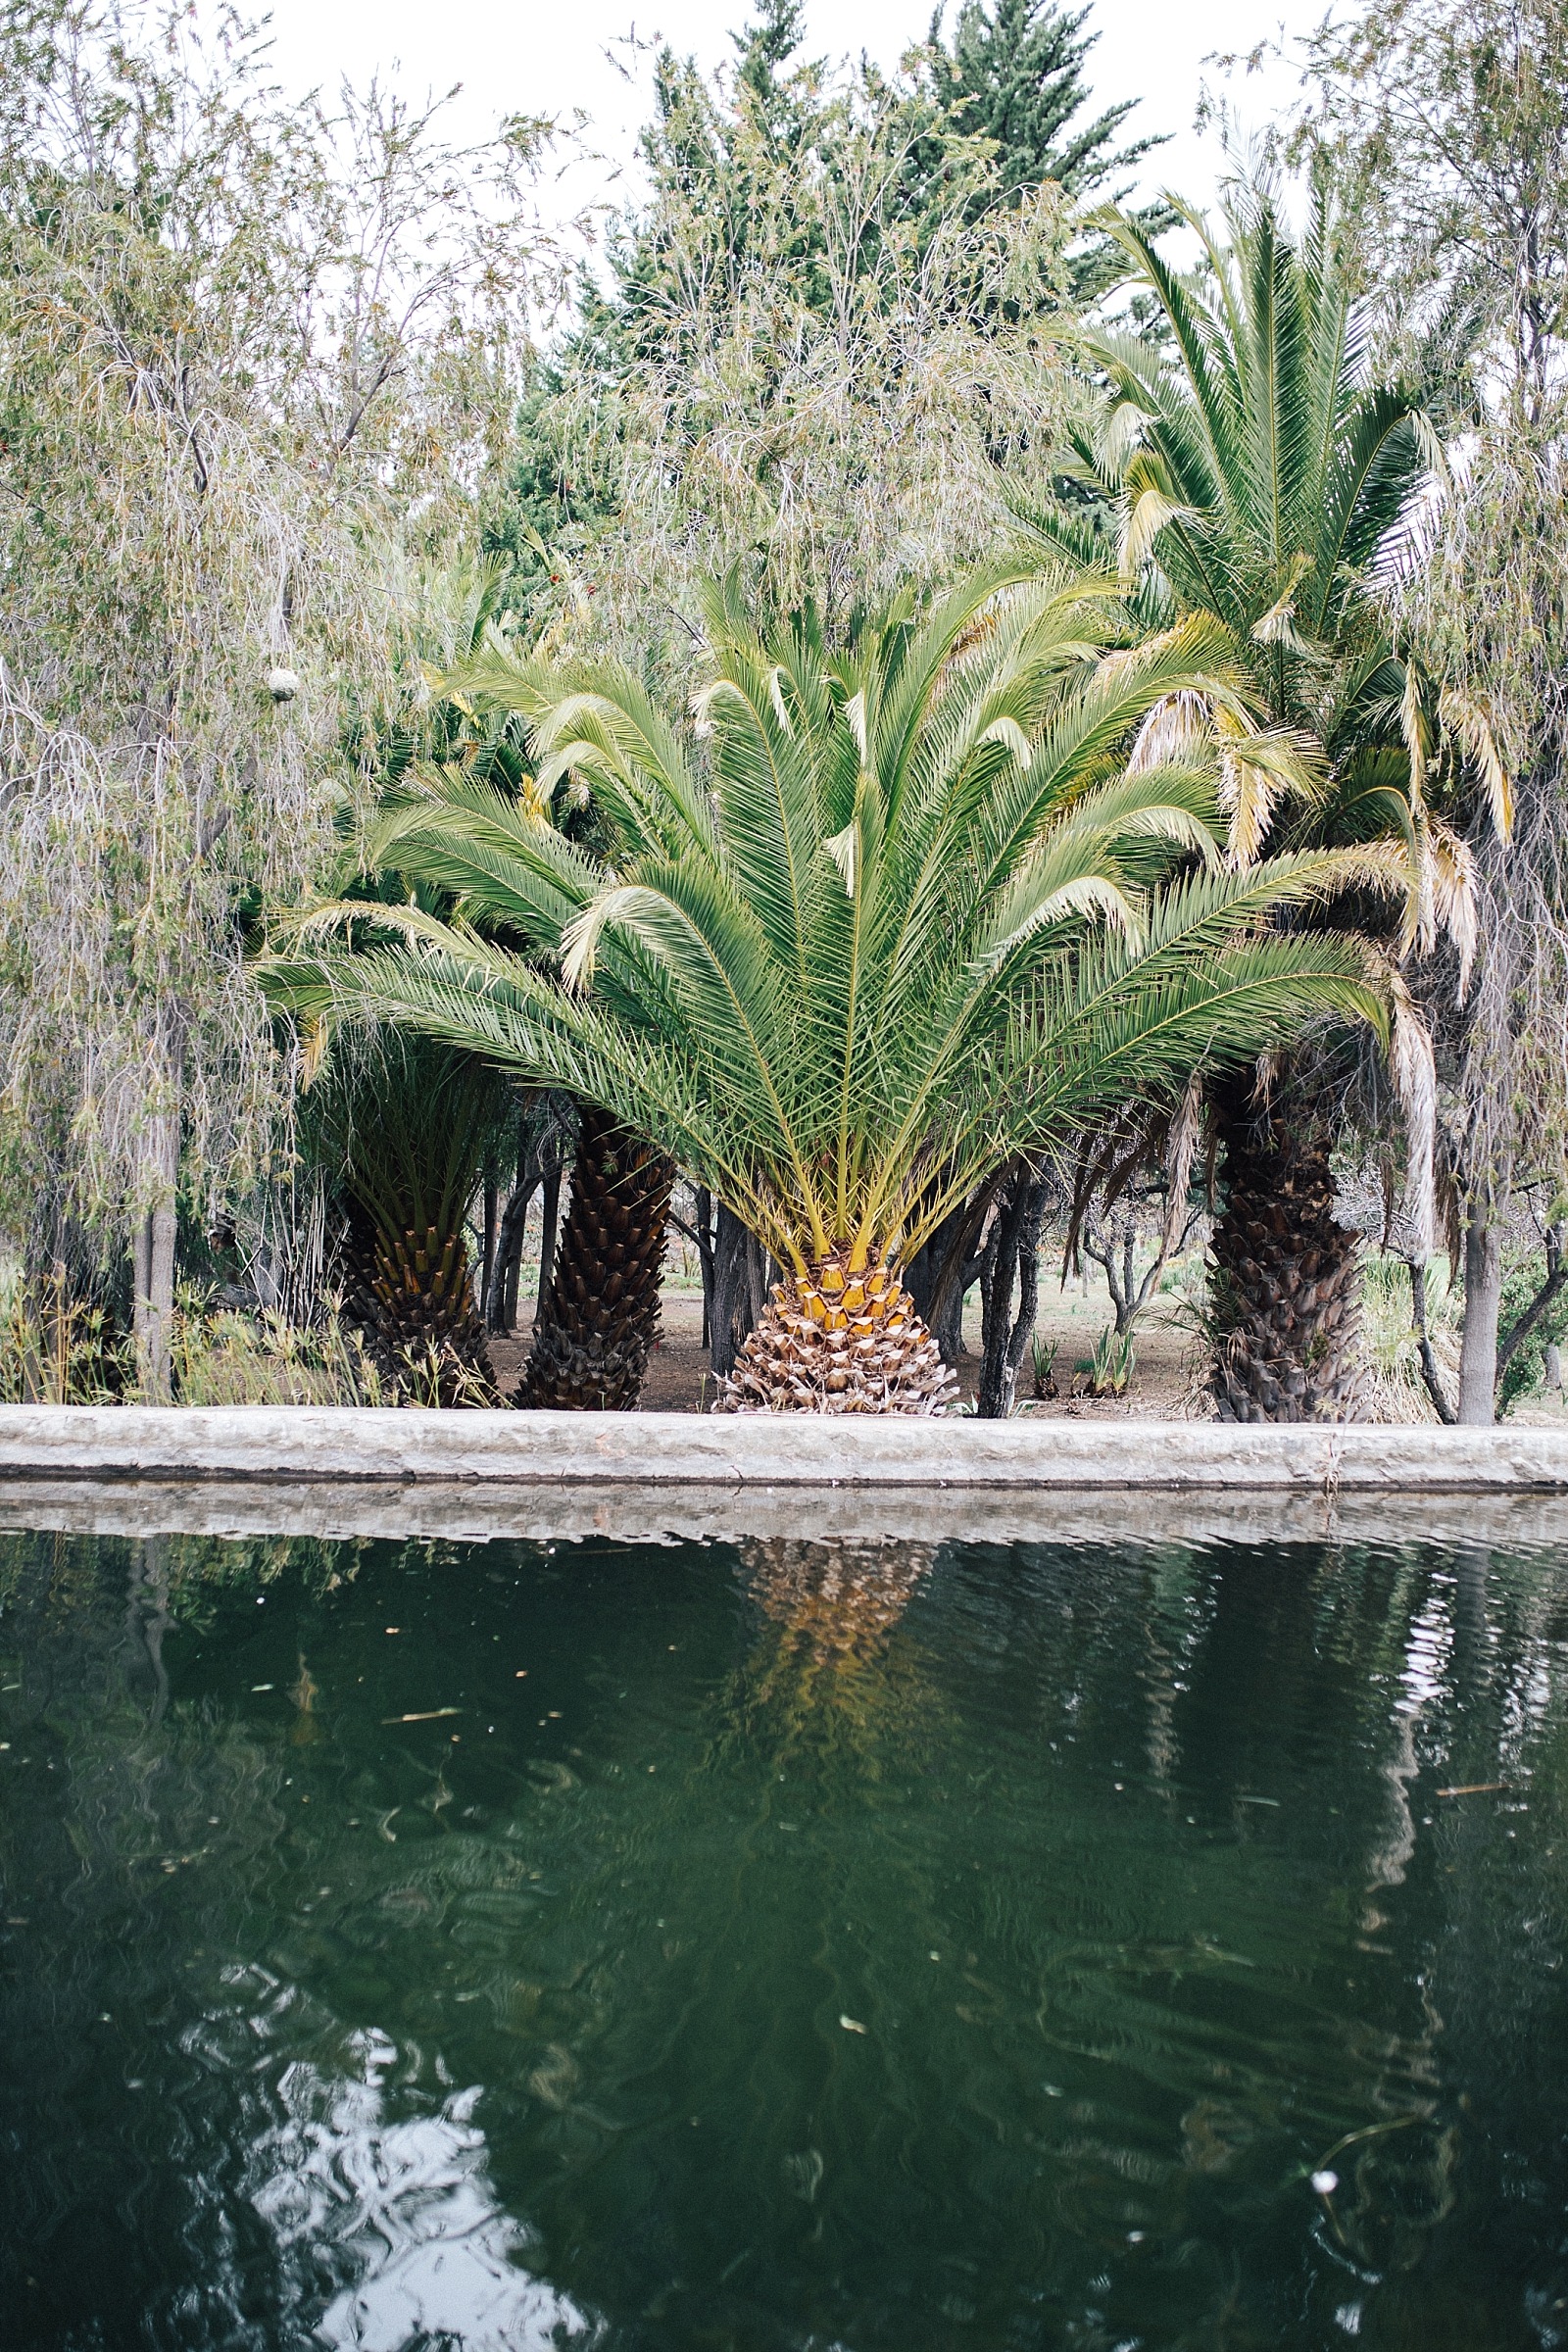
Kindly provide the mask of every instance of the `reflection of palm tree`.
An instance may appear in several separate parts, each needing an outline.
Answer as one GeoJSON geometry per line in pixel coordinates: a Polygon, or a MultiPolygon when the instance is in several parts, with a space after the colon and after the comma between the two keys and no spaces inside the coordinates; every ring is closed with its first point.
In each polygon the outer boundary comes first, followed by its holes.
{"type": "Polygon", "coordinates": [[[770,1618],[788,1629],[797,1649],[808,1649],[817,1664],[867,1663],[878,1651],[935,1559],[935,1546],[879,1539],[831,1539],[811,1541],[769,1538],[747,1540],[740,1548],[751,1574],[751,1593],[770,1618]]]}
{"type": "Polygon", "coordinates": [[[885,1539],[748,1539],[739,1548],[750,1575],[750,1592],[768,1622],[743,1672],[739,1711],[754,1729],[784,1737],[780,1752],[802,1738],[835,1746],[844,1743],[863,1763],[890,1739],[902,1742],[928,1733],[941,1706],[915,1642],[894,1637],[904,1612],[934,1562],[936,1546],[885,1539]]]}

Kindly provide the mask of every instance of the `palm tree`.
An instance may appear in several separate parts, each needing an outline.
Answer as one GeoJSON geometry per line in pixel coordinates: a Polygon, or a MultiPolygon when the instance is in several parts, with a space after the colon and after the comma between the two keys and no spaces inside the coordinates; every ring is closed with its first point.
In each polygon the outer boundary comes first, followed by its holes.
{"type": "MultiPolygon", "coordinates": [[[[1373,585],[1397,553],[1440,454],[1409,391],[1370,379],[1342,221],[1328,180],[1318,180],[1301,242],[1288,239],[1267,187],[1242,187],[1226,211],[1223,239],[1195,212],[1182,216],[1202,242],[1205,268],[1190,281],[1173,272],[1137,222],[1111,215],[1105,221],[1168,330],[1162,341],[1107,332],[1091,339],[1091,356],[1110,388],[1099,430],[1076,444],[1081,473],[1119,513],[1123,578],[1138,581],[1146,612],[1207,617],[1220,631],[1218,655],[1244,682],[1267,738],[1236,762],[1221,743],[1232,860],[1376,844],[1397,892],[1360,906],[1356,920],[1399,957],[1447,934],[1465,977],[1474,944],[1470,853],[1449,820],[1463,793],[1479,779],[1499,833],[1509,822],[1507,786],[1483,713],[1435,682],[1396,647],[1373,585]]],[[[1331,1152],[1344,1125],[1348,1077],[1345,1053],[1320,1035],[1254,1083],[1238,1074],[1210,1097],[1225,1148],[1226,1203],[1213,1238],[1214,1386],[1222,1416],[1249,1421],[1354,1417],[1359,1378],[1357,1241],[1335,1221],[1331,1152]]],[[[1161,719],[1174,746],[1188,723],[1212,729],[1213,712],[1172,701],[1161,719]]],[[[1084,528],[1034,516],[1054,552],[1084,549],[1084,528]]],[[[1406,1012],[1403,1042],[1418,1071],[1430,1071],[1430,1048],[1406,1012]]]]}
{"type": "Polygon", "coordinates": [[[511,1104],[498,1073],[481,1059],[418,1037],[393,1034],[338,1052],[312,1091],[311,1144],[335,1176],[344,1210],[342,1316],[389,1384],[446,1403],[496,1401],[484,1331],[475,1307],[466,1219],[487,1147],[511,1104]]]}
{"type": "Polygon", "coordinates": [[[1176,1101],[1199,1063],[1227,1067],[1285,1042],[1301,1019],[1323,1011],[1384,1025],[1384,1003],[1360,948],[1324,930],[1261,936],[1265,916],[1344,886],[1347,861],[1317,853],[1226,870],[1212,755],[1193,736],[1172,756],[1130,752],[1151,713],[1198,695],[1239,733],[1246,708],[1209,665],[1218,631],[1200,617],[1137,648],[1102,649],[1120,624],[1109,582],[1078,574],[1028,584],[1013,569],[971,578],[926,612],[906,601],[831,642],[809,612],[760,631],[732,591],[714,592],[709,610],[710,679],[683,724],[615,665],[547,669],[492,654],[465,675],[466,697],[527,713],[539,768],[519,798],[459,770],[420,770],[382,814],[376,854],[453,899],[451,920],[413,907],[327,906],[301,921],[278,976],[295,1005],[339,1017],[383,1016],[484,1055],[518,1078],[564,1087],[654,1141],[760,1237],[784,1273],[721,1400],[732,1408],[939,1411],[953,1385],[901,1282],[908,1258],[981,1177],[1019,1153],[1045,1154],[1078,1126],[1130,1098],[1176,1101]],[[568,773],[591,791],[614,857],[598,861],[547,822],[547,798],[568,773]]]}
{"type": "Polygon", "coordinates": [[[528,1361],[514,1401],[522,1407],[578,1410],[630,1410],[636,1406],[659,1324],[660,1287],[674,1169],[668,1159],[591,1102],[582,1104],[571,1173],[571,1195],[548,1291],[541,1296],[528,1361]]]}

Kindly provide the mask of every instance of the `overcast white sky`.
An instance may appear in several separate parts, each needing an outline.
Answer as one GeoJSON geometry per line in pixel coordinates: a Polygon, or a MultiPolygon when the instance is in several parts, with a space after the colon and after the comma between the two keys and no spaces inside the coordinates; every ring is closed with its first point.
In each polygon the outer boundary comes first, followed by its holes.
{"type": "MultiPolygon", "coordinates": [[[[607,163],[572,171],[559,196],[546,195],[546,209],[568,215],[596,195],[621,196],[614,170],[632,165],[636,132],[648,111],[646,63],[625,45],[628,33],[647,44],[659,38],[711,66],[730,54],[727,32],[751,13],[744,0],[271,0],[278,77],[291,89],[393,75],[411,98],[464,84],[451,118],[454,132],[481,137],[506,114],[588,115],[592,144],[607,163]],[[629,81],[611,60],[617,55],[635,66],[629,81]]],[[[1261,8],[1243,0],[1096,0],[1090,24],[1101,33],[1090,66],[1096,100],[1140,99],[1127,131],[1172,133],[1170,143],[1148,161],[1147,187],[1169,184],[1204,203],[1211,197],[1220,154],[1217,138],[1198,139],[1192,123],[1210,52],[1248,50],[1285,30],[1299,34],[1322,16],[1322,0],[1280,0],[1261,8]]],[[[929,0],[808,0],[812,52],[832,57],[863,50],[890,66],[929,24],[929,0]]],[[[1290,94],[1294,74],[1232,82],[1244,123],[1265,120],[1273,93],[1290,94]]]]}

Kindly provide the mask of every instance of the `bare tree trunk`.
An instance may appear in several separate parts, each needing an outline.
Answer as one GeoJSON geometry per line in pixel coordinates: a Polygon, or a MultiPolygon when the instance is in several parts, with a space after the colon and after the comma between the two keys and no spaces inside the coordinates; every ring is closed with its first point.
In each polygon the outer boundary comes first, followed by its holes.
{"type": "Polygon", "coordinates": [[[487,1326],[492,1333],[507,1334],[515,1330],[519,1278],[528,1208],[541,1176],[537,1165],[519,1160],[516,1185],[501,1217],[495,1261],[490,1288],[487,1326]]]}
{"type": "Polygon", "coordinates": [[[145,1401],[164,1405],[172,1400],[170,1354],[174,1287],[179,1117],[176,1109],[154,1115],[148,1122],[144,1163],[151,1203],[133,1232],[133,1325],[138,1383],[145,1401]]]}
{"type": "Polygon", "coordinates": [[[693,1187],[695,1224],[692,1233],[699,1254],[703,1303],[700,1346],[705,1349],[710,1348],[711,1340],[711,1311],[714,1282],[713,1234],[713,1203],[711,1194],[705,1187],[693,1187]]]}
{"type": "Polygon", "coordinates": [[[1502,1285],[1501,1230],[1493,1222],[1487,1204],[1475,1199],[1465,1233],[1465,1302],[1462,1335],[1457,1420],[1463,1426],[1489,1426],[1494,1422],[1497,1365],[1497,1333],[1502,1285]]]}
{"type": "Polygon", "coordinates": [[[906,1287],[937,1344],[944,1362],[953,1366],[966,1351],[962,1336],[962,1314],[965,1298],[987,1263],[987,1250],[976,1248],[996,1199],[1013,1179],[1014,1163],[1007,1165],[951,1212],[911,1261],[905,1275],[906,1287]]]}
{"type": "Polygon", "coordinates": [[[1427,1316],[1427,1262],[1413,1259],[1408,1262],[1412,1298],[1412,1325],[1416,1335],[1418,1355],[1424,1383],[1442,1423],[1449,1426],[1454,1425],[1456,1416],[1446,1391],[1429,1336],[1427,1316]]]}
{"type": "Polygon", "coordinates": [[[495,1272],[498,1230],[498,1187],[494,1174],[487,1172],[483,1184],[483,1250],[481,1266],[479,1306],[481,1315],[487,1318],[491,1290],[495,1272]]]}
{"type": "Polygon", "coordinates": [[[1555,1223],[1546,1230],[1544,1240],[1545,1279],[1500,1341],[1496,1362],[1496,1372],[1499,1380],[1522,1343],[1544,1322],[1568,1283],[1568,1259],[1563,1252],[1568,1230],[1562,1223],[1555,1223]]]}
{"type": "Polygon", "coordinates": [[[966,1289],[979,1276],[981,1254],[969,1255],[973,1240],[968,1202],[961,1202],[947,1215],[906,1269],[906,1287],[937,1343],[943,1361],[951,1366],[963,1354],[962,1314],[966,1289]],[[956,1254],[961,1262],[951,1264],[956,1254]]]}
{"type": "Polygon", "coordinates": [[[760,1318],[767,1300],[767,1263],[762,1245],[730,1210],[721,1203],[716,1204],[711,1254],[710,1294],[707,1301],[710,1368],[716,1380],[726,1379],[733,1373],[737,1355],[760,1318]]]}
{"type": "Polygon", "coordinates": [[[1019,1370],[1034,1328],[1038,1299],[1038,1253],[1048,1187],[1021,1170],[997,1213],[982,1279],[984,1299],[983,1359],[977,1405],[978,1418],[1006,1418],[1013,1411],[1019,1370]],[[1015,1281],[1020,1286],[1017,1317],[1010,1311],[1015,1281]]]}
{"type": "Polygon", "coordinates": [[[558,1164],[546,1175],[543,1191],[543,1224],[538,1283],[536,1299],[540,1308],[548,1298],[554,1267],[558,1232],[563,1172],[558,1164]]]}

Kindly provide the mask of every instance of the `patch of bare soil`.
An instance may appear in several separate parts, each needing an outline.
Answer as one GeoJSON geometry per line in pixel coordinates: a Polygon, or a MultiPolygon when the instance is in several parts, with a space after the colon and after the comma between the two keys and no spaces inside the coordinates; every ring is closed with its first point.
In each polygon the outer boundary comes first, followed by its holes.
{"type": "MultiPolygon", "coordinates": [[[[1063,1292],[1053,1279],[1043,1278],[1037,1333],[1044,1347],[1057,1343],[1054,1368],[1057,1397],[1035,1401],[1027,1360],[1019,1384],[1020,1408],[1032,1415],[1088,1418],[1208,1418],[1212,1409],[1198,1389],[1192,1335],[1176,1318],[1175,1301],[1156,1298],[1139,1322],[1135,1342],[1136,1362],[1130,1389],[1122,1398],[1095,1399],[1072,1392],[1083,1387],[1083,1375],[1075,1370],[1113,1318],[1108,1294],[1097,1270],[1086,1294],[1076,1280],[1063,1292]]],[[[702,1303],[700,1292],[666,1285],[662,1301],[662,1337],[651,1357],[639,1409],[647,1411],[695,1412],[707,1410],[714,1391],[706,1348],[702,1345],[702,1303]]],[[[531,1333],[532,1303],[522,1307],[517,1336],[490,1341],[492,1361],[503,1396],[509,1397],[519,1379],[531,1333]]],[[[973,1403],[979,1374],[980,1305],[977,1292],[967,1304],[964,1321],[965,1353],[956,1366],[964,1402],[973,1403]]]]}

